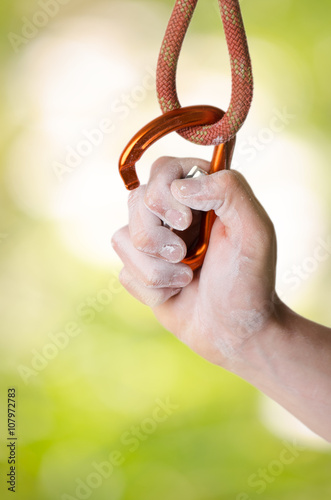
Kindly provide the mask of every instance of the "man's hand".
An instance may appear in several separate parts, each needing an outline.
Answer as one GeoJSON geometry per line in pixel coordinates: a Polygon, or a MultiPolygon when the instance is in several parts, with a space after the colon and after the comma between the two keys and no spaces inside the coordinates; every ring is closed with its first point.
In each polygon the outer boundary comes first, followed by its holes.
{"type": "Polygon", "coordinates": [[[113,246],[125,265],[119,278],[124,287],[139,300],[153,308],[157,317],[164,326],[199,354],[212,362],[223,365],[237,355],[255,334],[262,331],[274,315],[274,299],[276,252],[276,240],[273,224],[242,175],[234,171],[224,171],[194,179],[182,179],[195,164],[208,172],[209,164],[201,160],[164,157],[154,163],[148,184],[140,187],[129,194],[129,225],[118,231],[113,238],[113,246]],[[190,268],[181,262],[186,252],[185,240],[194,239],[195,225],[190,226],[192,221],[192,209],[200,211],[214,210],[217,216],[212,231],[209,246],[202,268],[193,274],[190,268]],[[176,233],[163,226],[161,221],[173,227],[176,233]]]}
{"type": "Polygon", "coordinates": [[[208,171],[209,164],[201,160],[169,158],[161,158],[153,166],[149,182],[131,193],[129,200],[129,224],[114,235],[113,246],[125,264],[119,279],[131,294],[153,308],[157,317],[164,326],[203,357],[235,373],[265,393],[290,411],[318,434],[331,442],[331,330],[297,315],[278,299],[275,293],[276,241],[273,225],[242,175],[234,171],[224,171],[194,179],[183,179],[194,164],[208,171]],[[193,274],[189,267],[180,262],[185,256],[187,243],[196,237],[197,211],[215,210],[217,217],[212,230],[209,246],[202,268],[193,274]],[[164,221],[177,231],[171,231],[160,222],[164,221]]]}

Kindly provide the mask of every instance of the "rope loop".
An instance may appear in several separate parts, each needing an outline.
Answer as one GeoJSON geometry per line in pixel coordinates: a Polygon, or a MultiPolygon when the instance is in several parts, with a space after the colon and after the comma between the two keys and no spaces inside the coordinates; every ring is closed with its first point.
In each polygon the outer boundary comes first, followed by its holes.
{"type": "MultiPolygon", "coordinates": [[[[177,132],[184,138],[194,143],[204,145],[216,145],[227,142],[234,137],[244,122],[250,109],[253,93],[253,83],[251,63],[245,30],[240,9],[239,0],[218,0],[230,59],[232,82],[231,102],[227,111],[221,120],[212,125],[189,127],[177,132]]],[[[198,0],[176,0],[165,34],[158,59],[157,72],[157,95],[162,112],[164,113],[181,107],[176,90],[176,73],[179,56],[184,38],[198,0]]]]}

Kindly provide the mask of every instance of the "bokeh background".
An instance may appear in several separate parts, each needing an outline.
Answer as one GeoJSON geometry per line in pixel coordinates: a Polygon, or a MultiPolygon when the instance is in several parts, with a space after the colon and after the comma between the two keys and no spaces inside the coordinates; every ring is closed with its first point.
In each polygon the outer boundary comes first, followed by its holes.
{"type": "MultiPolygon", "coordinates": [[[[325,500],[331,497],[330,470],[331,448],[248,384],[199,358],[159,326],[149,309],[132,300],[118,283],[119,263],[110,245],[111,234],[126,222],[126,192],[117,172],[117,160],[128,139],[143,125],[160,114],[154,90],[156,60],[173,1],[79,0],[18,0],[1,3],[0,28],[1,73],[0,88],[1,133],[0,138],[1,178],[0,244],[1,275],[0,426],[0,498],[7,498],[7,456],[6,398],[8,386],[17,388],[17,499],[42,500],[90,498],[101,500],[243,500],[258,499],[325,500]],[[286,465],[280,460],[282,451],[292,445],[292,460],[286,465]],[[155,415],[163,415],[162,422],[155,421],[155,415]],[[269,479],[261,479],[262,468],[269,479]],[[156,410],[166,404],[168,410],[156,410]]],[[[276,286],[283,300],[299,313],[330,327],[331,252],[330,151],[331,73],[331,3],[327,0],[242,0],[242,6],[254,68],[255,98],[248,120],[239,134],[234,165],[246,176],[275,223],[280,253],[276,286]],[[316,248],[325,247],[324,259],[316,258],[316,248]]],[[[178,85],[182,105],[210,103],[226,109],[230,98],[229,64],[216,0],[200,0],[179,62],[178,85]]],[[[151,162],[160,155],[211,157],[211,149],[189,144],[173,134],[152,147],[140,164],[140,176],[146,180],[151,162]]]]}

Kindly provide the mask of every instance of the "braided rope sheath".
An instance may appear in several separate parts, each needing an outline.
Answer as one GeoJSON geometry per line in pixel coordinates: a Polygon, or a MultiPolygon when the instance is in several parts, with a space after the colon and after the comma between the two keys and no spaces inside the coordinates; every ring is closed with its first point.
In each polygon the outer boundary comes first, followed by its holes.
{"type": "MultiPolygon", "coordinates": [[[[253,94],[253,82],[251,64],[245,31],[238,0],[218,0],[230,59],[232,80],[231,102],[225,115],[220,121],[212,125],[186,128],[178,132],[182,137],[196,144],[209,145],[216,145],[224,143],[233,138],[244,122],[250,108],[253,94]]],[[[159,56],[157,68],[157,92],[159,103],[163,113],[181,107],[176,90],[176,73],[178,60],[183,41],[198,0],[176,0],[174,8],[166,30],[159,56]]]]}

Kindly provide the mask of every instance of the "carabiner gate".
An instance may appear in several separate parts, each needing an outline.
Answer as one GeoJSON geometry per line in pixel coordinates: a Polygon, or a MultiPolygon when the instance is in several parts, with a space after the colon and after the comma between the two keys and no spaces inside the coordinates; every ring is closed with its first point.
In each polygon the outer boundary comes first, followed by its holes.
{"type": "MultiPolygon", "coordinates": [[[[160,116],[149,123],[138,132],[134,136],[126,146],[119,160],[119,171],[127,189],[132,190],[139,187],[140,183],[136,171],[136,163],[147,149],[159,139],[171,132],[193,126],[210,125],[217,122],[223,117],[224,113],[221,109],[212,106],[202,105],[179,108],[160,116]]],[[[190,266],[193,271],[201,267],[207,250],[212,226],[216,217],[213,210],[203,214],[202,217],[198,242],[188,253],[182,262],[190,266]]],[[[235,137],[228,142],[215,146],[213,156],[211,162],[209,175],[217,171],[230,168],[235,142],[235,137]]]]}

